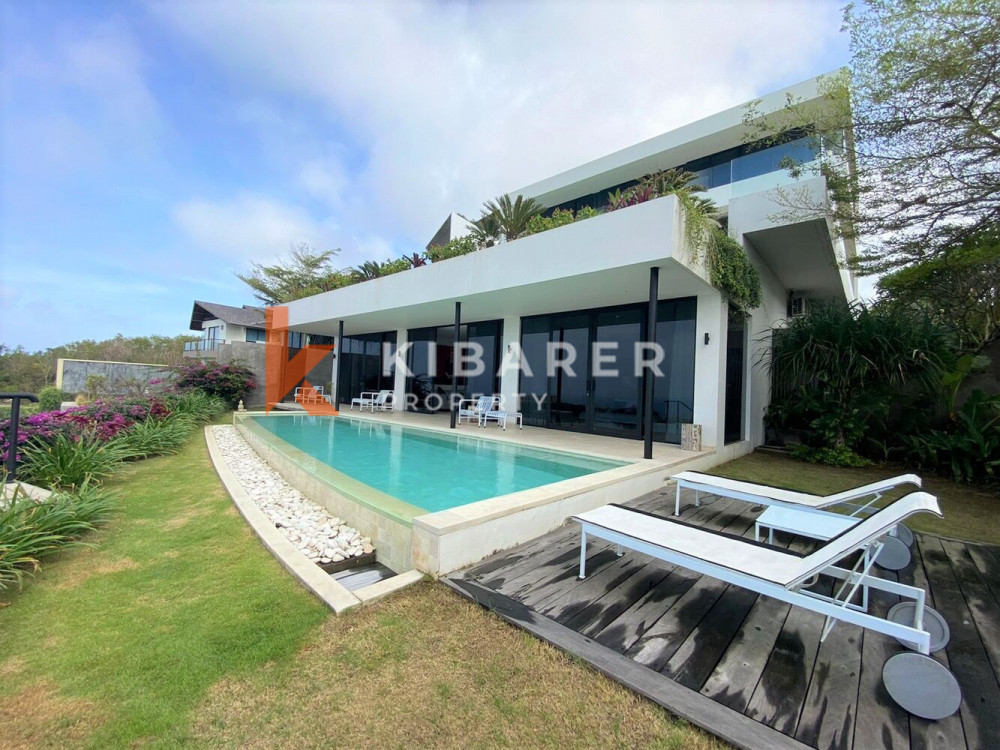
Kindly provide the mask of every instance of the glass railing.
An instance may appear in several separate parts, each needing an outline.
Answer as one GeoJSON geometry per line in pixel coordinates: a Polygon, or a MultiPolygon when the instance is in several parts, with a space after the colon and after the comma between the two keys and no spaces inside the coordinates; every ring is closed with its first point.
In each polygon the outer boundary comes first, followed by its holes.
{"type": "Polygon", "coordinates": [[[224,343],[223,340],[217,339],[201,339],[203,340],[185,342],[184,347],[184,351],[215,351],[221,343],[224,343]]]}

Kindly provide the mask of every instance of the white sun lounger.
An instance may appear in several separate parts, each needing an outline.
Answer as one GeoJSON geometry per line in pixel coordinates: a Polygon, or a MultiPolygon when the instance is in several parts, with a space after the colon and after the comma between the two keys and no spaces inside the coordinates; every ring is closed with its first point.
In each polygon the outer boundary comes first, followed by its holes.
{"type": "Polygon", "coordinates": [[[675,515],[680,515],[681,489],[695,490],[695,504],[699,505],[701,492],[763,505],[784,505],[806,510],[820,510],[839,505],[846,505],[855,510],[850,515],[864,514],[867,509],[889,491],[908,484],[921,488],[922,482],[919,476],[912,474],[901,475],[830,495],[822,496],[685,470],[671,477],[677,482],[675,515]],[[871,497],[868,501],[860,505],[851,502],[871,497]]]}
{"type": "MultiPolygon", "coordinates": [[[[901,475],[826,496],[822,496],[690,471],[686,471],[673,476],[676,481],[675,515],[680,515],[681,489],[695,490],[695,506],[699,505],[702,492],[762,505],[771,506],[758,519],[758,526],[786,531],[819,539],[827,539],[841,532],[845,524],[844,519],[864,517],[874,512],[874,506],[886,492],[908,484],[920,487],[922,482],[919,476],[912,474],[901,475]],[[839,506],[851,512],[844,514],[834,514],[825,509],[839,506]],[[814,514],[816,518],[807,518],[806,514],[814,514]]],[[[909,548],[913,542],[913,534],[905,525],[901,524],[893,529],[879,562],[879,566],[894,570],[905,568],[912,558],[909,548]]]]}
{"type": "Polygon", "coordinates": [[[394,395],[392,390],[384,389],[378,392],[362,392],[359,397],[355,397],[351,401],[350,407],[352,411],[357,404],[362,412],[367,408],[373,412],[377,409],[381,411],[391,410],[394,402],[394,395]]]}
{"type": "Polygon", "coordinates": [[[475,399],[463,399],[459,401],[458,408],[457,422],[460,425],[463,419],[467,421],[475,420],[480,427],[483,424],[482,415],[495,408],[500,399],[497,395],[483,395],[475,399]]]}
{"type": "Polygon", "coordinates": [[[508,418],[514,418],[519,429],[523,429],[523,415],[519,412],[508,412],[496,409],[491,409],[482,414],[480,420],[481,425],[485,427],[489,421],[496,421],[498,425],[505,431],[508,418]]]}
{"type": "Polygon", "coordinates": [[[886,506],[830,540],[807,556],[645,512],[611,504],[573,517],[581,526],[580,579],[586,576],[587,536],[610,541],[620,550],[626,548],[826,616],[822,640],[840,620],[893,637],[919,653],[899,653],[887,661],[883,673],[888,691],[906,710],[928,719],[940,719],[957,711],[962,696],[956,679],[943,665],[926,655],[947,643],[947,625],[938,613],[925,606],[925,590],[871,575],[870,570],[883,544],[881,537],[909,516],[923,511],[942,516],[935,496],[917,491],[886,506]],[[882,590],[913,602],[895,606],[885,619],[867,612],[868,589],[882,590]],[[821,573],[839,581],[834,596],[827,596],[807,589],[821,573]],[[862,553],[852,569],[839,568],[835,563],[856,552],[862,553]],[[852,601],[860,590],[861,604],[852,601]]]}

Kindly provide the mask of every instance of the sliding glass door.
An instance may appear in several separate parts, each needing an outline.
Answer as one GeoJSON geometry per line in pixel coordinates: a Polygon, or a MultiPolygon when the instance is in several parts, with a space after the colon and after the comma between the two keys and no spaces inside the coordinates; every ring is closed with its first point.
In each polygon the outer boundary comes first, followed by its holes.
{"type": "MultiPolygon", "coordinates": [[[[409,330],[408,335],[409,347],[407,366],[411,374],[407,380],[408,410],[427,412],[448,411],[455,361],[454,326],[447,325],[409,330]]],[[[462,375],[458,381],[458,391],[465,398],[496,393],[499,387],[497,373],[500,357],[502,321],[485,321],[461,325],[460,330],[460,341],[481,346],[483,369],[477,374],[462,375]]],[[[470,357],[475,353],[467,348],[465,354],[470,357]]]]}
{"type": "MultiPolygon", "coordinates": [[[[520,381],[521,407],[525,424],[639,439],[642,434],[643,405],[642,378],[636,369],[637,345],[645,341],[646,304],[536,316],[523,319],[521,343],[523,362],[520,381]]],[[[693,415],[696,299],[659,301],[656,341],[666,355],[660,365],[661,375],[654,378],[653,428],[655,440],[680,442],[680,424],[692,421],[693,415]]]]}

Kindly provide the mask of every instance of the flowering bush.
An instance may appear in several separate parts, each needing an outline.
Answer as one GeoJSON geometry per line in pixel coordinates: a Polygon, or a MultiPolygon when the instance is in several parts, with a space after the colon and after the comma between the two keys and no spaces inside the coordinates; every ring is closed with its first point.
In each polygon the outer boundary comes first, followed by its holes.
{"type": "Polygon", "coordinates": [[[223,364],[208,362],[198,362],[181,367],[175,386],[180,391],[201,390],[209,395],[221,397],[231,406],[235,406],[237,402],[257,387],[253,372],[243,365],[236,363],[223,364]]]}
{"type": "MultiPolygon", "coordinates": [[[[162,419],[172,413],[166,400],[160,397],[142,399],[102,399],[86,405],[63,410],[41,412],[22,419],[19,426],[17,442],[19,447],[31,440],[44,444],[53,443],[60,434],[76,442],[84,432],[103,442],[111,440],[121,432],[137,422],[162,419]]],[[[0,420],[0,461],[6,460],[8,451],[7,438],[10,419],[0,420]]]]}

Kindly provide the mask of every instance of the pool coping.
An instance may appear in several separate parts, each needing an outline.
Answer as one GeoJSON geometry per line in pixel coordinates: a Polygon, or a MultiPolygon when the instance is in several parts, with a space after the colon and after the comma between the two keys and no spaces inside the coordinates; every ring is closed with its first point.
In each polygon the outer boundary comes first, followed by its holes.
{"type": "Polygon", "coordinates": [[[210,459],[218,477],[241,515],[263,544],[289,573],[338,615],[356,607],[374,602],[389,594],[423,580],[423,574],[416,570],[409,570],[352,592],[324,571],[291,543],[274,525],[249,496],[221,453],[211,425],[204,427],[205,440],[210,459]]]}
{"type": "MultiPolygon", "coordinates": [[[[403,542],[388,533],[393,549],[383,546],[386,562],[395,569],[411,566],[434,576],[446,574],[497,552],[541,535],[560,525],[570,516],[610,502],[628,500],[659,488],[664,480],[679,467],[715,463],[716,451],[710,450],[669,458],[627,460],[621,457],[591,452],[552,449],[531,445],[526,447],[539,451],[571,456],[578,459],[597,459],[621,464],[613,468],[443,510],[415,515],[408,525],[410,533],[408,549],[403,549],[403,542]]],[[[272,440],[297,452],[301,451],[258,425],[250,429],[246,418],[260,416],[307,416],[300,412],[245,412],[234,412],[234,423],[264,442],[266,448],[286,459],[293,459],[272,440]],[[256,433],[256,429],[267,432],[267,439],[256,433]]],[[[341,489],[324,476],[293,460],[294,468],[304,472],[328,487],[333,496],[344,495],[341,489]]],[[[447,434],[457,437],[452,430],[430,426],[398,425],[404,429],[447,434]]],[[[351,414],[342,414],[347,417],[383,425],[382,420],[351,414]]],[[[380,512],[369,503],[349,498],[355,505],[362,505],[365,512],[380,512]]],[[[484,435],[468,436],[508,445],[511,441],[484,435]]],[[[295,484],[286,466],[278,470],[295,484]]],[[[310,458],[306,463],[315,462],[335,472],[332,467],[310,458]]],[[[387,514],[381,513],[382,518],[401,524],[387,514]]],[[[352,523],[359,521],[344,513],[352,523]]]]}

